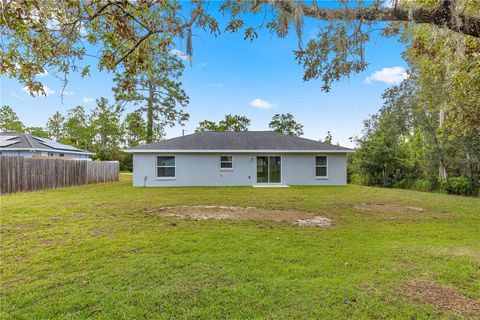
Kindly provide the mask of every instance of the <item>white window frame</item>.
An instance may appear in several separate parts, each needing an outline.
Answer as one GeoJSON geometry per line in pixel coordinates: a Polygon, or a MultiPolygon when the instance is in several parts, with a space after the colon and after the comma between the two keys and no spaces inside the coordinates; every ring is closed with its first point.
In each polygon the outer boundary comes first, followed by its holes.
{"type": "Polygon", "coordinates": [[[314,174],[316,179],[328,179],[328,156],[326,155],[316,155],[314,158],[314,162],[315,166],[314,171],[315,169],[314,174]],[[325,167],[326,171],[326,175],[324,176],[317,176],[317,167],[325,167]],[[317,157],[325,157],[326,162],[325,165],[317,165],[317,157]]]}
{"type": "Polygon", "coordinates": [[[155,162],[156,174],[156,179],[161,180],[167,180],[176,179],[176,157],[175,155],[157,155],[155,158],[156,164],[155,162]],[[173,166],[159,166],[158,163],[158,158],[161,157],[172,157],[174,158],[174,162],[175,164],[173,166]],[[158,176],[158,168],[171,168],[173,167],[175,170],[175,175],[173,176],[158,176]]]}
{"type": "Polygon", "coordinates": [[[233,171],[234,169],[234,157],[231,155],[220,155],[219,159],[220,163],[220,171],[233,171]],[[232,167],[230,168],[222,168],[222,163],[231,163],[232,165],[232,167]],[[231,157],[231,161],[222,161],[222,157],[231,157]]]}

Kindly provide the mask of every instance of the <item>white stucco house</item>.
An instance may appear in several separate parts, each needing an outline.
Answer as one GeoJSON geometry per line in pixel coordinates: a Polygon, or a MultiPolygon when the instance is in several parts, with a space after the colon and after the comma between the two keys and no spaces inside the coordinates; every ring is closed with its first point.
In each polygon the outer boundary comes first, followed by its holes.
{"type": "Polygon", "coordinates": [[[248,131],[244,132],[201,132],[156,142],[128,149],[124,151],[133,154],[133,186],[155,187],[160,186],[227,186],[314,185],[345,185],[347,181],[346,172],[347,154],[355,151],[354,150],[313,140],[267,131],[248,131]]]}
{"type": "Polygon", "coordinates": [[[85,160],[91,160],[91,156],[96,154],[91,152],[67,145],[56,142],[49,139],[37,137],[26,133],[4,132],[0,132],[0,156],[40,157],[61,157],[66,159],[85,160]]]}

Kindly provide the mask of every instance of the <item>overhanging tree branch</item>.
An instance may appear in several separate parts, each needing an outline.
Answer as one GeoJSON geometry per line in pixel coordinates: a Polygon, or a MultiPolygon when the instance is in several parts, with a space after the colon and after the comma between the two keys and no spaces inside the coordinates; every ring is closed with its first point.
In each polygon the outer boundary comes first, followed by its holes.
{"type": "Polygon", "coordinates": [[[478,38],[480,38],[480,17],[477,17],[460,13],[452,15],[451,5],[451,1],[447,0],[442,1],[442,6],[435,8],[425,8],[415,7],[405,8],[401,7],[393,8],[382,8],[375,6],[348,8],[322,8],[315,5],[295,4],[294,2],[285,0],[262,2],[293,15],[299,6],[304,16],[327,21],[340,21],[353,20],[395,22],[412,22],[422,24],[429,24],[441,27],[445,27],[456,32],[478,38]]]}

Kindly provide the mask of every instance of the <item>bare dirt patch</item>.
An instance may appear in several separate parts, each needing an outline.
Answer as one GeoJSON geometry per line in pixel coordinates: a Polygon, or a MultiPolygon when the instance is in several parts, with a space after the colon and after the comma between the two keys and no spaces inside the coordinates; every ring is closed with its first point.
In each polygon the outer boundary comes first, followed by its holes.
{"type": "Polygon", "coordinates": [[[332,225],[332,221],[324,217],[318,216],[308,212],[281,210],[269,210],[260,208],[252,207],[220,206],[173,206],[171,207],[162,207],[153,209],[145,210],[145,213],[157,215],[181,218],[189,218],[193,220],[254,220],[280,222],[284,222],[300,226],[311,227],[328,227],[332,225]]]}
{"type": "Polygon", "coordinates": [[[354,205],[353,208],[355,209],[367,211],[382,212],[422,212],[426,211],[423,208],[410,206],[404,206],[392,204],[366,204],[365,203],[358,205],[354,205]]]}
{"type": "Polygon", "coordinates": [[[449,311],[454,313],[460,315],[476,318],[480,317],[480,300],[472,299],[464,296],[458,289],[444,286],[433,282],[425,281],[420,281],[416,282],[410,282],[403,285],[399,290],[401,294],[416,303],[428,303],[440,311],[449,311]]]}
{"type": "Polygon", "coordinates": [[[324,217],[318,216],[313,217],[315,218],[309,219],[298,219],[296,223],[294,223],[300,226],[315,227],[328,227],[332,225],[332,221],[329,219],[324,217]]]}

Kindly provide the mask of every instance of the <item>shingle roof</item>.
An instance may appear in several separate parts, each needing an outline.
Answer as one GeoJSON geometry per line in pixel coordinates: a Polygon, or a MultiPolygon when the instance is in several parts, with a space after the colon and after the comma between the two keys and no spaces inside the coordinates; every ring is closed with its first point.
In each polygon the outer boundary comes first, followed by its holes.
{"type": "Polygon", "coordinates": [[[56,142],[49,139],[42,138],[38,137],[25,133],[0,132],[0,150],[28,150],[57,151],[77,153],[92,154],[91,152],[67,145],[56,142]]]}
{"type": "Polygon", "coordinates": [[[270,131],[244,131],[242,132],[201,132],[147,144],[125,150],[132,153],[162,150],[185,150],[200,151],[223,150],[237,150],[241,151],[246,150],[272,150],[299,151],[352,152],[352,149],[308,139],[283,134],[270,131]]]}

